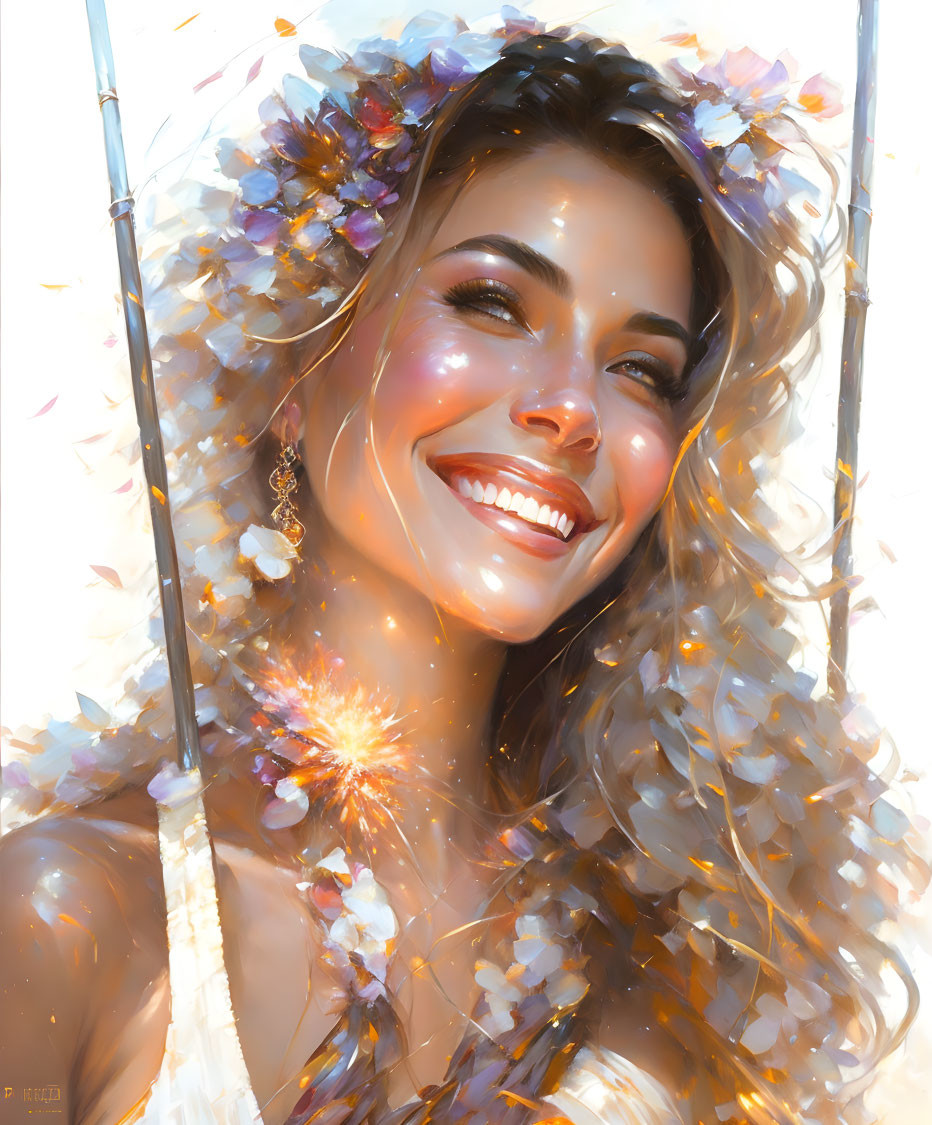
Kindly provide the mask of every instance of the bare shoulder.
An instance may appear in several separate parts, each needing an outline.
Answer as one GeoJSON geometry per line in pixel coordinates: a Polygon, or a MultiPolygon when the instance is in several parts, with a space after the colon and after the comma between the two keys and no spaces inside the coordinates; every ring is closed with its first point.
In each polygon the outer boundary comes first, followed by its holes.
{"type": "MultiPolygon", "coordinates": [[[[68,934],[67,944],[91,950],[85,969],[100,962],[100,942],[110,946],[126,937],[124,932],[135,928],[127,914],[127,905],[144,899],[149,905],[161,895],[157,830],[153,801],[150,817],[137,791],[131,790],[103,802],[41,818],[0,838],[0,865],[7,909],[4,913],[5,928],[18,920],[44,938],[46,929],[60,941],[68,934]],[[104,922],[122,921],[115,929],[104,922]],[[96,941],[97,957],[92,956],[96,941]]],[[[136,915],[136,922],[144,925],[147,915],[136,915]]]]}
{"type": "Polygon", "coordinates": [[[108,1082],[122,1052],[114,1049],[115,1042],[136,1048],[146,1065],[162,1050],[134,1031],[136,1013],[148,1007],[151,1016],[164,1004],[167,1018],[165,919],[155,820],[146,818],[146,803],[131,791],[90,807],[48,816],[8,833],[0,842],[0,883],[4,891],[4,908],[0,917],[0,980],[5,1018],[0,1022],[0,1052],[4,1060],[4,1084],[14,1090],[5,1108],[12,1122],[28,1116],[28,1091],[52,1089],[67,1119],[82,1120],[83,1109],[108,1082]]]}
{"type": "MultiPolygon", "coordinates": [[[[161,1066],[170,1015],[167,924],[156,805],[144,789],[126,789],[112,798],[16,829],[0,842],[0,873],[7,906],[0,921],[0,983],[5,1017],[0,1023],[0,1050],[4,1063],[4,1082],[19,1091],[57,1086],[66,1120],[92,1125],[118,1121],[143,1101],[161,1066]]],[[[283,1076],[296,1074],[332,1026],[331,981],[316,977],[320,937],[293,868],[278,865],[242,827],[246,793],[231,785],[211,787],[207,804],[215,853],[224,953],[239,1035],[255,1090],[266,1109],[266,1120],[284,1119],[301,1090],[283,1087],[283,1076]]],[[[28,1119],[24,1101],[3,1106],[11,1122],[28,1119]]]]}

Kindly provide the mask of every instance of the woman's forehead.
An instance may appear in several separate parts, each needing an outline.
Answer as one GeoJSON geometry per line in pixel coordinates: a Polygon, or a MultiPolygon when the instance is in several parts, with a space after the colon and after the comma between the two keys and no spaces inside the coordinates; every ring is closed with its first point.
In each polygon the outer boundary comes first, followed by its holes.
{"type": "Polygon", "coordinates": [[[691,283],[691,251],[680,220],[658,190],[580,149],[559,143],[513,159],[498,159],[476,174],[449,205],[423,256],[426,263],[463,244],[469,246],[488,236],[514,240],[545,257],[569,277],[571,295],[583,296],[595,287],[601,293],[618,286],[646,290],[645,296],[670,307],[656,310],[669,315],[687,315],[691,283]]]}

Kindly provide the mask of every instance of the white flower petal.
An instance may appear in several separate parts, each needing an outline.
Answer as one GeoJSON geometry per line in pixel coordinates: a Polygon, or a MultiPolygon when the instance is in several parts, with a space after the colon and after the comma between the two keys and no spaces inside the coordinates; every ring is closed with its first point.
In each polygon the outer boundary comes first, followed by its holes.
{"type": "Polygon", "coordinates": [[[280,559],[290,559],[298,557],[296,549],[280,531],[251,523],[240,539],[239,551],[247,558],[254,558],[260,553],[264,553],[280,559]]]}
{"type": "Polygon", "coordinates": [[[166,762],[148,784],[147,791],[157,802],[167,807],[177,807],[197,794],[202,785],[200,773],[196,770],[182,771],[176,763],[166,762]]]}
{"type": "Polygon", "coordinates": [[[713,103],[709,101],[700,101],[695,110],[694,118],[696,127],[706,144],[711,146],[718,145],[725,147],[733,143],[747,131],[748,126],[738,113],[727,103],[713,103]]]}
{"type": "Polygon", "coordinates": [[[329,933],[330,940],[339,945],[348,952],[355,951],[359,943],[359,934],[357,928],[347,916],[341,916],[334,921],[330,928],[329,933]]]}
{"type": "Polygon", "coordinates": [[[265,577],[275,580],[283,578],[290,573],[291,567],[290,562],[265,552],[261,552],[256,557],[254,561],[257,568],[265,577]]]}
{"type": "Polygon", "coordinates": [[[346,859],[345,852],[340,848],[336,848],[324,858],[317,862],[317,867],[322,870],[335,874],[350,876],[350,871],[346,859]]]}

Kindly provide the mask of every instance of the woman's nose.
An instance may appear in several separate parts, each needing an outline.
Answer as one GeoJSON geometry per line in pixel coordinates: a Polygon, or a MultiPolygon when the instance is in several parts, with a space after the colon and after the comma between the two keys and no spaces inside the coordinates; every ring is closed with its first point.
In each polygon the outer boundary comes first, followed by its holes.
{"type": "Polygon", "coordinates": [[[518,399],[511,408],[510,417],[515,424],[530,432],[543,437],[555,447],[574,452],[587,453],[594,452],[602,440],[596,408],[586,392],[577,388],[566,388],[561,390],[532,391],[518,399]]]}

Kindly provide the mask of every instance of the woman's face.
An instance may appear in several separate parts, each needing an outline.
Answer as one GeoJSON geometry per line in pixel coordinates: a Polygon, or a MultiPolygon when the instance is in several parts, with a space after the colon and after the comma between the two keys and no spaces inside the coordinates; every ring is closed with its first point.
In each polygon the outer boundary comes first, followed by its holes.
{"type": "Polygon", "coordinates": [[[478,630],[513,643],[534,638],[617,567],[659,506],[671,473],[679,438],[671,401],[686,364],[692,277],[690,249],[677,216],[652,188],[569,146],[556,145],[482,170],[456,197],[420,258],[391,266],[390,291],[364,309],[311,392],[305,446],[311,485],[326,520],[363,555],[478,630]]]}

